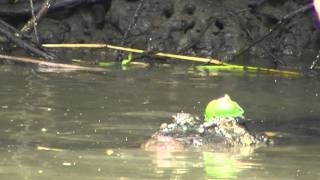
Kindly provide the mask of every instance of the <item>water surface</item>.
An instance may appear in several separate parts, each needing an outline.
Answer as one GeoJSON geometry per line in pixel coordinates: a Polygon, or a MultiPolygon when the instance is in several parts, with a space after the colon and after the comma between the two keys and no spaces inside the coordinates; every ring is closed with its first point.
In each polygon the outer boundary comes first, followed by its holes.
{"type": "Polygon", "coordinates": [[[283,77],[266,74],[224,72],[214,73],[196,72],[184,67],[176,67],[136,69],[124,71],[113,70],[104,74],[80,72],[50,73],[40,72],[29,67],[2,65],[0,69],[0,124],[0,179],[19,179],[46,180],[63,179],[67,180],[98,179],[231,179],[320,179],[318,168],[320,164],[319,146],[320,128],[319,94],[320,82],[315,78],[300,77],[296,78],[283,77]],[[139,148],[158,128],[161,123],[170,121],[173,114],[182,111],[201,116],[205,106],[210,100],[224,95],[226,92],[244,108],[246,117],[250,120],[249,127],[256,131],[276,131],[281,138],[275,146],[256,149],[245,148],[235,152],[193,151],[171,153],[161,152],[147,152],[139,148]]]}

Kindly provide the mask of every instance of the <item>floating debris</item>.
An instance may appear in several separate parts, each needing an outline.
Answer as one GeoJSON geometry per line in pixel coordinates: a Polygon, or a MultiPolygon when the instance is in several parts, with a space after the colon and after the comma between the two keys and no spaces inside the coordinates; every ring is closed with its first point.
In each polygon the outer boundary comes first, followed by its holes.
{"type": "Polygon", "coordinates": [[[66,150],[55,148],[53,148],[41,146],[37,146],[37,150],[42,151],[49,151],[62,152],[66,150]]]}
{"type": "Polygon", "coordinates": [[[105,151],[106,155],[110,156],[115,152],[111,149],[108,149],[105,151]]]}

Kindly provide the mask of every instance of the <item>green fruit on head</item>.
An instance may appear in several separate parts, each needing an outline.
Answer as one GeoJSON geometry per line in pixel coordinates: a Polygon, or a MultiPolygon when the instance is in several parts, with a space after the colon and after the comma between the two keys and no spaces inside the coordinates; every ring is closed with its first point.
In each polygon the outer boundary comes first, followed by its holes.
{"type": "Polygon", "coordinates": [[[205,112],[205,121],[207,122],[212,120],[215,118],[234,117],[242,117],[244,112],[244,111],[239,105],[237,102],[231,100],[229,96],[227,94],[225,95],[226,96],[210,101],[206,107],[205,112]]]}

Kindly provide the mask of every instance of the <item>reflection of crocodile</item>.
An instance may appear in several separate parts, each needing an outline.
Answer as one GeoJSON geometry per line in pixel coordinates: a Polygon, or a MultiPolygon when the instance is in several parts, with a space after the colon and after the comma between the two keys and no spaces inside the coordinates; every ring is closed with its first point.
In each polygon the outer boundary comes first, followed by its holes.
{"type": "Polygon", "coordinates": [[[213,101],[207,106],[205,117],[206,118],[205,122],[200,121],[199,118],[195,117],[187,113],[179,113],[173,117],[174,121],[169,124],[164,123],[157,132],[153,134],[151,138],[144,144],[142,146],[145,150],[156,151],[179,151],[189,147],[192,148],[197,148],[217,150],[221,150],[233,147],[247,147],[252,146],[267,145],[272,143],[272,140],[263,135],[259,135],[249,131],[245,124],[244,118],[242,115],[243,111],[241,107],[230,99],[228,95],[224,97],[213,101]],[[210,106],[215,103],[214,111],[210,106]],[[223,106],[221,111],[221,107],[217,107],[216,104],[223,106]],[[229,105],[234,106],[229,109],[229,105]],[[234,108],[238,109],[236,112],[234,108]]]}

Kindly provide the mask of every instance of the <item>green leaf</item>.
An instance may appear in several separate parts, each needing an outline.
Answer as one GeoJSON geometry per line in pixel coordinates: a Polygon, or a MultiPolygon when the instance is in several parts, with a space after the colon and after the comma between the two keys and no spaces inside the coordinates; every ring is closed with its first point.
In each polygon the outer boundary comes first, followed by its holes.
{"type": "Polygon", "coordinates": [[[212,102],[209,102],[205,110],[205,122],[211,121],[215,118],[234,117],[243,117],[244,110],[243,110],[237,102],[231,100],[229,96],[226,94],[225,96],[211,101],[212,102]]]}
{"type": "Polygon", "coordinates": [[[124,65],[129,65],[132,59],[132,53],[130,53],[129,52],[128,57],[127,59],[123,59],[121,64],[124,65]]]}

